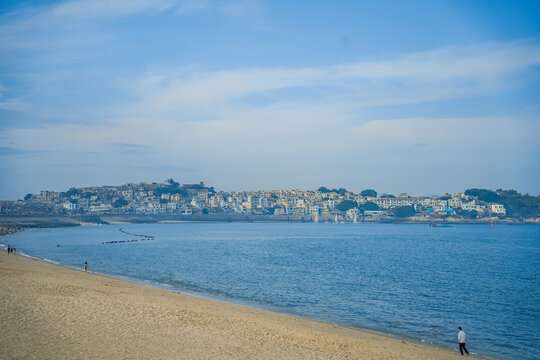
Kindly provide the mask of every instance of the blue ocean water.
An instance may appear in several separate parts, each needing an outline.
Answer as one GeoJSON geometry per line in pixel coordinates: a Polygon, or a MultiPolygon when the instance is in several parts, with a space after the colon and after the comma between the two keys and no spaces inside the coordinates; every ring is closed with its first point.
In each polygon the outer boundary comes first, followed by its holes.
{"type": "Polygon", "coordinates": [[[472,353],[500,359],[540,359],[540,226],[515,226],[459,225],[448,227],[430,227],[426,225],[388,224],[241,223],[180,223],[172,224],[113,225],[71,228],[35,229],[0,239],[4,245],[10,244],[25,254],[80,269],[86,260],[93,272],[151,284],[158,284],[175,290],[348,326],[376,331],[438,346],[456,349],[457,326],[462,326],[467,334],[467,346],[472,353]],[[151,235],[153,239],[129,234],[151,235]],[[137,240],[138,241],[110,243],[105,242],[137,240]]]}

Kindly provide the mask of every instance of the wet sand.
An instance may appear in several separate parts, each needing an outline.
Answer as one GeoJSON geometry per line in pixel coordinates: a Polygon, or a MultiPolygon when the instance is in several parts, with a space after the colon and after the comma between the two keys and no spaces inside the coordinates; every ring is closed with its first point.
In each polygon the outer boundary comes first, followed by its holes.
{"type": "Polygon", "coordinates": [[[10,255],[0,250],[0,359],[273,359],[410,359],[462,359],[459,353],[434,348],[357,330],[221,302],[203,299],[62,267],[19,256],[10,255]]]}

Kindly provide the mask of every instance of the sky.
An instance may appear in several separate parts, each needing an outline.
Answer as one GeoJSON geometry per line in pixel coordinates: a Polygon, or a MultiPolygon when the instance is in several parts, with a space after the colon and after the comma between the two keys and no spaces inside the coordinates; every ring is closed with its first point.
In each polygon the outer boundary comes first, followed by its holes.
{"type": "Polygon", "coordinates": [[[510,189],[540,195],[540,1],[406,1],[116,0],[0,1],[0,199],[11,200],[44,190],[64,191],[71,187],[110,185],[143,182],[161,182],[170,177],[182,183],[204,182],[220,191],[246,190],[344,188],[356,192],[370,188],[382,193],[424,195],[460,192],[469,188],[510,189]]]}

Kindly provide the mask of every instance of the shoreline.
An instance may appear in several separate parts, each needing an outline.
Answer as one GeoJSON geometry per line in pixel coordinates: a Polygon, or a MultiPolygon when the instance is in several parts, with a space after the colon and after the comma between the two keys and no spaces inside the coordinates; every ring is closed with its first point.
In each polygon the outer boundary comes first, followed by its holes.
{"type": "Polygon", "coordinates": [[[0,224],[0,237],[8,236],[11,235],[27,230],[27,228],[19,225],[4,225],[0,224]]]}
{"type": "MultiPolygon", "coordinates": [[[[290,217],[255,217],[251,218],[243,215],[234,217],[209,215],[205,216],[170,216],[132,215],[120,215],[82,216],[39,215],[37,216],[0,216],[0,236],[8,235],[31,228],[44,228],[90,226],[103,225],[146,224],[194,223],[209,222],[219,222],[224,223],[235,222],[258,223],[316,223],[310,219],[290,217]],[[11,233],[13,229],[18,229],[11,233]]],[[[436,227],[442,227],[463,225],[540,225],[540,222],[521,221],[512,219],[497,220],[493,222],[485,221],[463,220],[458,221],[424,220],[392,219],[394,220],[370,220],[355,222],[346,222],[343,224],[393,224],[428,225],[436,227]]],[[[321,224],[336,223],[332,221],[320,221],[321,224]]]]}
{"type": "MultiPolygon", "coordinates": [[[[363,330],[359,330],[225,302],[198,297],[156,287],[80,271],[27,257],[9,255],[4,251],[0,251],[0,281],[7,294],[0,294],[2,308],[6,310],[2,316],[3,328],[0,332],[1,339],[8,339],[6,348],[0,351],[0,357],[10,358],[14,351],[22,351],[43,340],[51,330],[60,332],[63,338],[79,338],[87,333],[85,324],[77,320],[81,312],[93,319],[91,327],[102,328],[98,333],[105,332],[117,322],[126,323],[127,329],[119,329],[123,338],[130,338],[130,333],[142,331],[141,325],[148,325],[148,312],[153,312],[157,306],[163,311],[162,322],[153,323],[149,330],[157,336],[185,330],[186,326],[194,330],[183,335],[191,338],[189,342],[179,341],[173,337],[165,341],[165,346],[157,350],[153,344],[155,337],[143,348],[153,350],[147,357],[175,358],[178,350],[191,353],[190,358],[254,358],[269,359],[273,358],[398,359],[459,359],[459,353],[432,346],[412,342],[363,330]],[[40,324],[40,330],[30,326],[13,334],[13,327],[19,327],[10,314],[40,312],[44,322],[57,316],[70,318],[65,327],[58,328],[55,324],[40,324]],[[175,321],[179,313],[198,313],[187,324],[175,321]],[[110,303],[114,309],[113,313],[99,304],[110,303]],[[208,331],[218,338],[218,343],[207,336],[208,331]],[[228,324],[235,323],[233,327],[223,327],[223,322],[228,324]],[[40,311],[30,303],[40,304],[40,311]],[[22,339],[31,346],[22,346],[22,339]],[[261,327],[270,333],[259,332],[261,327]],[[24,289],[31,290],[32,295],[26,293],[24,289]],[[235,351],[229,352],[232,343],[235,351]],[[156,351],[162,355],[153,356],[156,351]]],[[[86,349],[84,358],[129,357],[115,353],[92,354],[92,349],[107,340],[99,338],[94,341],[87,338],[81,343],[46,342],[49,349],[67,355],[86,349]]],[[[114,338],[114,348],[129,352],[130,342],[114,338]]],[[[24,322],[34,323],[33,319],[25,317],[24,322]]],[[[50,357],[45,352],[38,357],[50,357]]]]}

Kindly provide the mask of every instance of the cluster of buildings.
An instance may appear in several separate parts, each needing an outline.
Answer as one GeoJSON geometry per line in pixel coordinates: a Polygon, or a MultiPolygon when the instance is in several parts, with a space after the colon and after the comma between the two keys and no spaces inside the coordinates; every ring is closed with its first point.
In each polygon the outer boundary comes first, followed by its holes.
{"type": "Polygon", "coordinates": [[[221,191],[217,192],[211,187],[206,187],[203,183],[180,185],[171,179],[164,183],[144,183],[82,188],[73,188],[65,192],[43,191],[37,194],[28,194],[23,201],[0,201],[0,215],[60,214],[73,215],[137,214],[154,215],[168,214],[173,215],[236,214],[279,216],[293,216],[316,221],[342,221],[349,222],[390,219],[398,217],[405,217],[415,220],[423,220],[447,218],[505,217],[506,208],[501,204],[482,202],[471,196],[460,193],[429,197],[411,197],[404,193],[396,197],[385,194],[378,196],[374,190],[368,190],[358,194],[344,190],[329,190],[323,187],[316,191],[286,190],[228,192],[221,191]],[[395,211],[407,207],[406,216],[395,211]]]}

